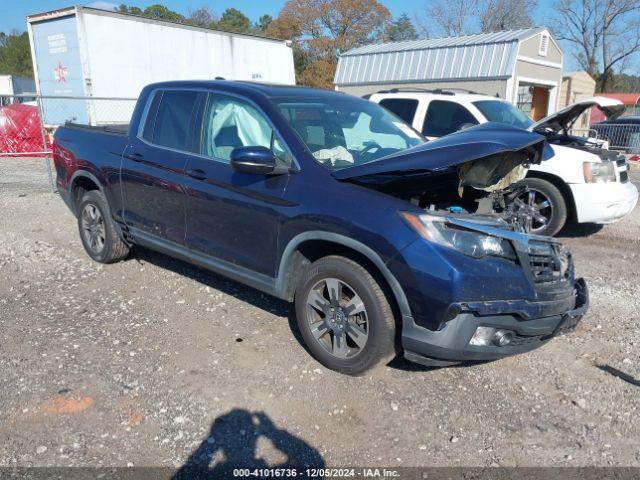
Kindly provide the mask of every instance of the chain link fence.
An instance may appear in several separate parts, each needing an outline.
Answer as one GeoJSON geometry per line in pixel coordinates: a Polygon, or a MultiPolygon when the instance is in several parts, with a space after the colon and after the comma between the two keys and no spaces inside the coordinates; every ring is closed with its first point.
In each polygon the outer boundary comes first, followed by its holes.
{"type": "Polygon", "coordinates": [[[54,132],[59,126],[69,122],[87,125],[128,124],[136,103],[137,98],[102,97],[41,96],[36,95],[25,94],[21,95],[0,95],[0,157],[8,157],[18,160],[22,158],[39,158],[44,162],[52,190],[56,191],[51,154],[51,147],[54,132]]]}

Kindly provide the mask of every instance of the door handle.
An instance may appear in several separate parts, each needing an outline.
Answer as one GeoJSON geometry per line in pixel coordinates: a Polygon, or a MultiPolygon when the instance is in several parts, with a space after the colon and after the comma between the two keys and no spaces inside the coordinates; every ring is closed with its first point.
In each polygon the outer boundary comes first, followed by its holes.
{"type": "Polygon", "coordinates": [[[187,175],[195,179],[200,180],[205,180],[207,177],[206,173],[203,170],[199,169],[191,169],[186,171],[187,175]]]}
{"type": "Polygon", "coordinates": [[[131,160],[137,162],[142,162],[144,159],[143,155],[138,153],[133,153],[129,155],[126,156],[131,160]]]}

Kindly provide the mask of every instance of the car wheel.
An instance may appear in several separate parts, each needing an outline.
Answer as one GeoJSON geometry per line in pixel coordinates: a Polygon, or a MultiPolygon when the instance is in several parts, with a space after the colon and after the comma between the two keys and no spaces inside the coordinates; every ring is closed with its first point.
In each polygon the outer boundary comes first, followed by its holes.
{"type": "Polygon", "coordinates": [[[565,199],[559,189],[551,183],[543,179],[533,178],[527,178],[523,181],[528,190],[519,197],[522,202],[530,209],[530,215],[528,223],[526,226],[528,232],[539,235],[544,235],[553,236],[564,226],[567,220],[567,207],[565,199]]]}
{"type": "Polygon", "coordinates": [[[350,375],[358,375],[380,363],[390,361],[395,356],[395,319],[388,300],[380,285],[367,270],[357,263],[347,258],[338,256],[327,256],[313,263],[298,284],[295,296],[296,320],[305,343],[312,355],[326,367],[350,375]]]}
{"type": "Polygon", "coordinates": [[[110,215],[107,202],[103,194],[97,190],[93,190],[86,193],[82,198],[78,207],[78,227],[83,246],[91,258],[101,263],[113,263],[125,259],[129,252],[129,247],[122,240],[118,234],[116,227],[110,215]]]}

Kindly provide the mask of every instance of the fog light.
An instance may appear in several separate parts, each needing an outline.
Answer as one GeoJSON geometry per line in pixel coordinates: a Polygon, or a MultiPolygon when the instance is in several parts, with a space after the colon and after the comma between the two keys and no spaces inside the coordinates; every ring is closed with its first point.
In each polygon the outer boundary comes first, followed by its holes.
{"type": "Polygon", "coordinates": [[[513,338],[513,333],[507,330],[497,330],[493,336],[493,343],[498,346],[503,347],[501,346],[506,346],[510,344],[513,338]]]}
{"type": "Polygon", "coordinates": [[[481,346],[488,346],[492,344],[496,328],[480,326],[476,330],[469,342],[470,345],[481,346]]]}

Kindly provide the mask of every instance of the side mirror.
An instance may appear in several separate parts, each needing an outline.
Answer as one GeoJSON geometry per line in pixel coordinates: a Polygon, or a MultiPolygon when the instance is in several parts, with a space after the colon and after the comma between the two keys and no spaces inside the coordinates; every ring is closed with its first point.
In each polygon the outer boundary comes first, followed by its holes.
{"type": "Polygon", "coordinates": [[[234,148],[231,153],[231,166],[237,172],[248,174],[266,175],[273,173],[276,169],[277,160],[271,150],[262,146],[243,146],[234,148]]]}

